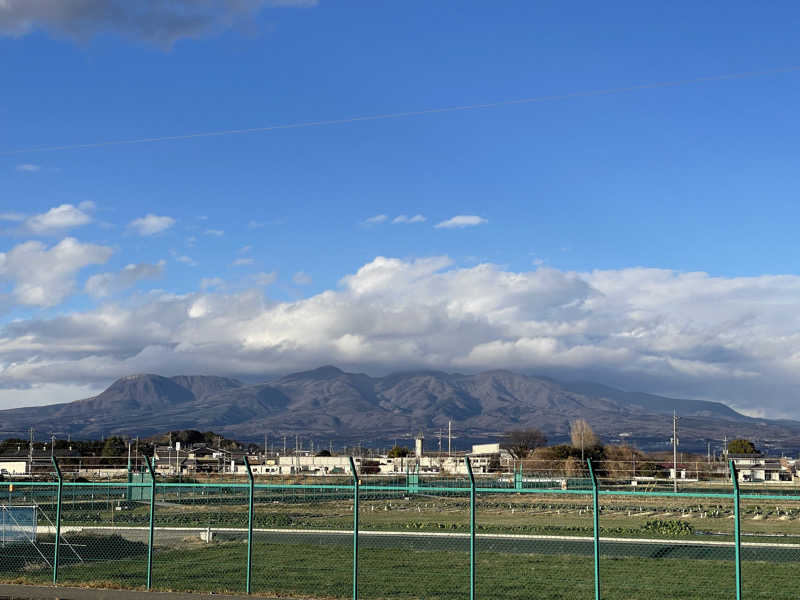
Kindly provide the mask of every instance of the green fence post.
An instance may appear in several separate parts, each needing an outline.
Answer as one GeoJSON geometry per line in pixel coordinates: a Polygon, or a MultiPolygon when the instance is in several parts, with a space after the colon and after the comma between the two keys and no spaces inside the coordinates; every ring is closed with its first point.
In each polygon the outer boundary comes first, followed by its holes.
{"type": "Polygon", "coordinates": [[[354,515],[353,528],[353,600],[357,600],[358,596],[358,541],[359,519],[359,481],[353,457],[349,457],[350,468],[353,479],[354,507],[353,510],[354,515]]]}
{"type": "Polygon", "coordinates": [[[470,600],[475,600],[476,566],[475,539],[475,523],[476,501],[476,486],[474,476],[469,457],[465,457],[465,462],[470,481],[470,600]]]}
{"type": "Polygon", "coordinates": [[[249,479],[249,502],[248,525],[247,556],[246,591],[248,595],[251,593],[251,579],[252,557],[252,543],[253,531],[254,509],[254,479],[250,464],[247,456],[244,456],[244,461],[249,479]]]}
{"type": "Polygon", "coordinates": [[[593,521],[594,543],[594,580],[595,600],[601,600],[600,589],[600,540],[599,517],[599,494],[597,478],[593,468],[591,459],[587,457],[587,464],[592,484],[593,502],[593,521]]]}
{"type": "Polygon", "coordinates": [[[55,539],[53,565],[53,584],[57,583],[58,576],[59,556],[61,521],[61,508],[62,502],[63,480],[62,473],[55,457],[51,457],[58,481],[56,514],[55,531],[55,539]]]}
{"type": "Polygon", "coordinates": [[[735,568],[736,596],[737,600],[741,600],[742,594],[741,569],[741,541],[740,518],[740,495],[736,468],[733,460],[731,458],[729,465],[733,488],[734,516],[735,558],[735,568]]]}
{"type": "Polygon", "coordinates": [[[152,582],[152,563],[153,553],[154,531],[154,518],[155,508],[156,486],[156,478],[152,463],[152,458],[145,456],[144,459],[151,478],[151,494],[150,503],[149,526],[147,565],[147,578],[146,589],[150,591],[152,582]]]}

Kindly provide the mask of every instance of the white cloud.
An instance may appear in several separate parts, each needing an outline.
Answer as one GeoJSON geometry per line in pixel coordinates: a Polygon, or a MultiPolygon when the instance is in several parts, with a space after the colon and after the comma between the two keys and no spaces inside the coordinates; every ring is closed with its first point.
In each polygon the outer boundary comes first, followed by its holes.
{"type": "MultiPolygon", "coordinates": [[[[378,257],[340,280],[339,286],[297,301],[270,302],[259,288],[235,293],[205,290],[183,295],[154,294],[151,301],[131,305],[105,304],[91,311],[67,313],[49,320],[28,318],[8,323],[0,330],[0,378],[6,385],[106,383],[121,373],[202,371],[246,375],[262,375],[267,364],[272,374],[330,363],[361,370],[383,371],[418,367],[465,371],[505,368],[572,379],[596,379],[631,389],[717,399],[748,408],[755,398],[768,414],[797,413],[795,398],[800,387],[800,276],[784,275],[728,278],[666,270],[638,268],[580,273],[541,267],[520,273],[485,263],[458,269],[447,256],[412,260],[378,257]]],[[[0,270],[8,274],[7,255],[2,255],[0,270]]],[[[274,274],[266,273],[262,282],[271,283],[274,274]]],[[[50,259],[48,266],[63,262],[50,259]]],[[[49,270],[28,268],[32,273],[49,270]]]]}
{"type": "Polygon", "coordinates": [[[105,263],[113,252],[111,248],[92,244],[84,244],[73,238],[67,238],[48,249],[42,242],[30,241],[17,245],[7,253],[0,253],[0,280],[7,279],[13,286],[12,296],[20,305],[55,306],[74,291],[76,274],[87,265],[105,263]]]}
{"type": "Polygon", "coordinates": [[[0,5],[0,34],[21,37],[41,28],[51,32],[83,40],[102,32],[115,32],[128,37],[168,46],[181,39],[191,39],[213,35],[242,23],[252,23],[260,10],[268,6],[308,7],[317,5],[317,0],[172,0],[168,2],[149,2],[141,3],[122,0],[1,0],[0,5]]]}
{"type": "Polygon", "coordinates": [[[240,266],[251,265],[254,263],[254,259],[250,258],[236,258],[232,263],[233,266],[240,266]]]}
{"type": "Polygon", "coordinates": [[[382,223],[388,221],[388,215],[383,214],[380,214],[367,218],[363,221],[363,224],[368,225],[373,225],[382,223]]]}
{"type": "Polygon", "coordinates": [[[421,214],[417,214],[409,218],[407,215],[400,215],[394,218],[392,221],[393,224],[408,224],[421,223],[427,221],[426,217],[421,214]]]}
{"type": "Polygon", "coordinates": [[[247,225],[248,229],[254,229],[261,228],[266,226],[270,226],[283,225],[287,223],[287,218],[275,218],[265,221],[250,220],[247,225]]]}
{"type": "Polygon", "coordinates": [[[85,285],[85,291],[90,295],[97,298],[104,298],[120,292],[133,286],[140,281],[148,279],[154,279],[160,277],[163,273],[166,262],[162,260],[154,264],[143,263],[126,265],[121,271],[115,273],[109,272],[97,274],[89,277],[85,285]]]}
{"type": "Polygon", "coordinates": [[[205,235],[207,235],[219,237],[224,235],[224,231],[223,230],[215,229],[206,229],[204,232],[205,235]]]}
{"type": "Polygon", "coordinates": [[[162,232],[168,229],[174,225],[176,220],[168,216],[160,216],[149,213],[143,217],[134,220],[128,225],[140,235],[145,236],[151,236],[162,232]]]}
{"type": "Polygon", "coordinates": [[[26,228],[32,232],[38,234],[48,234],[61,232],[70,228],[85,225],[91,222],[91,217],[79,207],[76,207],[70,204],[63,204],[49,210],[45,213],[32,216],[26,222],[26,228]]]}
{"type": "Polygon", "coordinates": [[[98,394],[103,391],[103,386],[97,383],[91,385],[51,384],[33,384],[26,386],[21,390],[17,388],[0,388],[0,409],[11,407],[45,406],[54,403],[54,399],[62,398],[71,399],[87,398],[98,394]]]}
{"type": "Polygon", "coordinates": [[[42,168],[38,165],[29,163],[17,165],[16,170],[20,172],[26,172],[30,173],[37,172],[42,168]]]}
{"type": "Polygon", "coordinates": [[[24,221],[26,217],[24,214],[15,212],[6,212],[4,213],[0,213],[0,221],[6,221],[19,222],[24,221]]]}
{"type": "Polygon", "coordinates": [[[488,223],[488,220],[479,216],[473,215],[458,215],[441,222],[435,225],[435,228],[461,228],[475,226],[488,223]]]}
{"type": "Polygon", "coordinates": [[[212,278],[202,278],[200,286],[202,290],[206,290],[214,288],[218,288],[224,286],[225,283],[224,280],[218,277],[214,277],[212,278]]]}
{"type": "Polygon", "coordinates": [[[277,279],[277,273],[274,271],[270,272],[263,272],[252,275],[251,278],[256,285],[264,287],[273,284],[277,279]]]}
{"type": "Polygon", "coordinates": [[[175,258],[177,261],[192,267],[194,267],[198,265],[198,263],[190,257],[185,255],[180,255],[175,258]]]}
{"type": "Polygon", "coordinates": [[[292,280],[295,284],[300,285],[308,285],[312,283],[312,279],[311,276],[303,271],[299,271],[293,275],[292,280]]]}
{"type": "Polygon", "coordinates": [[[238,252],[243,254],[251,252],[252,248],[253,248],[252,245],[246,245],[242,247],[241,247],[238,252]]]}

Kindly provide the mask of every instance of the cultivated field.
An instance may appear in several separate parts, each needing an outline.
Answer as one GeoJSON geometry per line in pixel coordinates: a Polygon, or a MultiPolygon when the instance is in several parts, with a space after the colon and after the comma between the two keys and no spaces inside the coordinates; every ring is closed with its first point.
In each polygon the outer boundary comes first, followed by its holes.
{"type": "MultiPolygon", "coordinates": [[[[600,574],[603,598],[735,598],[733,507],[731,499],[639,495],[601,495],[600,500],[600,574]]],[[[500,490],[478,494],[476,505],[476,590],[482,598],[594,598],[593,517],[591,493],[516,493],[500,490]]],[[[469,590],[469,501],[461,491],[449,494],[365,489],[361,491],[359,507],[359,598],[465,598],[469,590]]],[[[254,497],[252,587],[255,594],[333,598],[352,597],[353,555],[353,493],[344,486],[336,489],[257,489],[254,497]]],[[[244,487],[161,485],[155,498],[152,588],[165,590],[243,592],[247,567],[248,489],[244,487]]],[[[62,532],[59,577],[61,583],[107,587],[142,588],[146,582],[150,498],[128,500],[123,487],[65,490],[61,514],[62,532]]],[[[745,598],[797,598],[792,584],[800,551],[800,501],[791,499],[742,500],[742,573],[745,598]]],[[[0,578],[6,582],[46,583],[52,580],[53,536],[45,521],[56,517],[52,497],[36,497],[42,515],[37,543],[4,545],[0,562],[0,578]]],[[[15,491],[11,499],[16,504],[30,503],[34,495],[15,491]]]]}

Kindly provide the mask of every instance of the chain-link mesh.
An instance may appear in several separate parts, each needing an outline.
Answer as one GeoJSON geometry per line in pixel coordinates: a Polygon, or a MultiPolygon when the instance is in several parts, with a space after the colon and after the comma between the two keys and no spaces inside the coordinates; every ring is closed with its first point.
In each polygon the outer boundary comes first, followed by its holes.
{"type": "Polygon", "coordinates": [[[0,545],[0,573],[4,579],[9,579],[35,583],[48,582],[52,577],[52,567],[54,559],[54,531],[48,526],[55,520],[56,496],[54,486],[43,483],[36,485],[0,486],[0,545]]]}
{"type": "Polygon", "coordinates": [[[479,493],[477,505],[477,596],[484,598],[515,598],[519,597],[588,600],[593,597],[592,524],[589,497],[555,490],[550,493],[543,493],[540,487],[536,492],[511,494],[479,493]]]}
{"type": "Polygon", "coordinates": [[[600,574],[604,596],[610,598],[634,597],[643,590],[664,588],[669,591],[668,598],[702,599],[735,598],[734,550],[731,533],[732,527],[730,503],[722,508],[715,504],[699,502],[697,498],[655,497],[620,495],[601,495],[600,512],[600,574]]]}
{"type": "Polygon", "coordinates": [[[148,521],[145,509],[137,509],[135,503],[131,500],[133,488],[123,483],[66,482],[64,486],[61,513],[61,538],[58,579],[64,583],[105,587],[139,587],[145,584],[147,543],[146,533],[140,529],[130,513],[139,512],[145,528],[148,521]]]}
{"type": "Polygon", "coordinates": [[[798,597],[796,586],[797,564],[800,559],[800,498],[786,499],[782,498],[784,490],[754,489],[744,484],[741,491],[745,497],[740,502],[743,597],[763,599],[793,599],[798,597]],[[751,497],[764,494],[761,498],[751,497]]]}
{"type": "Polygon", "coordinates": [[[270,477],[256,480],[253,545],[252,593],[280,596],[331,597],[339,598],[352,597],[353,553],[353,492],[352,477],[270,477]]]}
{"type": "MultiPolygon", "coordinates": [[[[328,476],[254,476],[252,522],[250,516],[250,481],[246,474],[167,478],[158,474],[155,493],[146,469],[112,477],[83,470],[65,474],[58,505],[59,480],[45,472],[14,482],[0,481],[0,581],[45,584],[54,580],[67,585],[144,589],[148,582],[148,558],[152,549],[151,589],[242,594],[248,587],[248,529],[252,525],[251,593],[275,596],[353,598],[355,565],[359,598],[467,598],[471,592],[471,482],[465,468],[459,474],[403,472],[387,475],[346,473],[328,476]],[[355,495],[358,499],[358,553],[354,554],[355,495]],[[56,530],[60,522],[60,541],[56,563],[56,530]],[[150,545],[151,498],[153,535],[150,545]]],[[[518,465],[512,473],[475,473],[475,590],[477,598],[594,598],[596,582],[604,600],[656,597],[712,600],[736,597],[736,489],[718,465],[678,474],[678,481],[642,474],[644,466],[592,463],[599,509],[595,530],[595,489],[589,468],[576,461],[518,465]],[[598,582],[595,578],[595,532],[598,539],[598,582]]],[[[742,598],[787,599],[798,597],[792,584],[800,554],[800,490],[790,483],[744,481],[740,482],[739,520],[742,598]]]]}
{"type": "Polygon", "coordinates": [[[465,476],[423,475],[411,474],[396,482],[395,489],[373,489],[388,487],[380,476],[361,476],[359,556],[359,598],[402,598],[461,599],[469,596],[469,499],[466,490],[470,486],[465,476]]]}
{"type": "Polygon", "coordinates": [[[223,483],[166,483],[158,485],[155,499],[152,572],[152,585],[154,589],[213,592],[243,592],[246,572],[246,545],[248,521],[248,485],[240,480],[223,483]]]}
{"type": "Polygon", "coordinates": [[[712,599],[735,598],[735,551],[733,541],[734,523],[730,481],[718,480],[711,487],[694,472],[678,485],[668,481],[657,482],[652,476],[635,477],[630,473],[620,471],[619,465],[599,462],[593,466],[598,477],[600,554],[599,558],[601,587],[604,598],[633,598],[648,590],[663,590],[664,597],[686,599],[712,599]]]}

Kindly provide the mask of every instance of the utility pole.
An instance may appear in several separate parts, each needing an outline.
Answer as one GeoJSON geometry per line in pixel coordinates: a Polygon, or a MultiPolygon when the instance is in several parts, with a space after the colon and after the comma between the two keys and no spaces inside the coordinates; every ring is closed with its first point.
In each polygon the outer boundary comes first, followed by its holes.
{"type": "Polygon", "coordinates": [[[676,409],[673,412],[673,439],[672,437],[673,445],[673,465],[674,477],[673,484],[674,492],[677,492],[677,479],[678,475],[677,464],[677,447],[678,443],[677,432],[677,425],[678,419],[676,409]]]}
{"type": "Polygon", "coordinates": [[[29,441],[29,449],[28,470],[28,474],[32,474],[33,453],[34,451],[33,447],[34,445],[34,430],[32,426],[29,431],[30,440],[29,441]]]}
{"type": "Polygon", "coordinates": [[[51,433],[51,459],[54,458],[54,451],[55,439],[55,435],[51,433]]]}
{"type": "Polygon", "coordinates": [[[287,451],[287,437],[285,434],[283,437],[283,454],[286,455],[287,451]]]}
{"type": "Polygon", "coordinates": [[[452,427],[451,429],[452,422],[448,420],[448,457],[452,456],[451,455],[451,451],[452,431],[452,427]]]}
{"type": "Polygon", "coordinates": [[[580,427],[581,449],[581,464],[585,464],[584,455],[584,430],[585,428],[583,422],[580,422],[580,427]]]}

